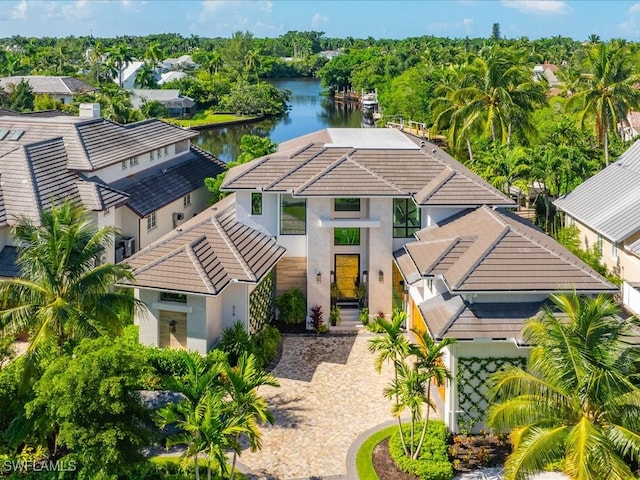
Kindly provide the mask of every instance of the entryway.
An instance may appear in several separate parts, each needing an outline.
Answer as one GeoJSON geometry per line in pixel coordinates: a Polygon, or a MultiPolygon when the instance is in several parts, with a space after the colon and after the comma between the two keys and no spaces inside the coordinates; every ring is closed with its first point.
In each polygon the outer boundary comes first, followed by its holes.
{"type": "Polygon", "coordinates": [[[159,346],[177,349],[187,349],[187,314],[181,312],[163,311],[159,311],[158,317],[159,319],[159,346]]]}
{"type": "Polygon", "coordinates": [[[332,330],[340,330],[345,329],[350,330],[361,326],[359,319],[359,307],[357,290],[357,286],[360,280],[360,254],[335,254],[335,272],[336,292],[335,305],[340,308],[341,318],[340,324],[336,327],[332,327],[332,330]]]}

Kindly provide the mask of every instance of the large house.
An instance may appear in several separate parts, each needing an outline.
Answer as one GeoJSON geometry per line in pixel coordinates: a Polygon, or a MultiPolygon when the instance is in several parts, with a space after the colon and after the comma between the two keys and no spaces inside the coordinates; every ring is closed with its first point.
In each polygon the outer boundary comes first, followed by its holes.
{"type": "Polygon", "coordinates": [[[555,203],[559,210],[565,213],[565,226],[576,226],[579,230],[583,246],[589,248],[597,245],[602,253],[602,260],[609,270],[619,275],[623,280],[622,292],[624,305],[635,314],[640,314],[640,216],[638,209],[640,198],[640,141],[637,141],[613,163],[580,185],[567,195],[559,199],[555,203]]]}
{"type": "Polygon", "coordinates": [[[22,81],[26,81],[31,87],[34,94],[39,95],[48,95],[57,101],[65,104],[69,104],[74,100],[75,96],[84,93],[96,92],[97,88],[73,77],[65,76],[12,76],[0,78],[0,88],[9,91],[22,81]]]}
{"type": "Polygon", "coordinates": [[[268,296],[297,286],[305,293],[308,307],[321,306],[326,318],[333,305],[340,305],[344,314],[366,304],[372,318],[380,313],[389,316],[395,307],[408,311],[408,328],[427,330],[434,338],[453,337],[460,341],[447,351],[446,362],[457,377],[471,370],[459,367],[469,362],[479,364],[474,381],[452,381],[445,394],[445,419],[455,431],[461,421],[477,423],[484,401],[484,381],[492,369],[527,358],[527,346],[521,336],[525,320],[539,313],[551,292],[575,290],[584,294],[615,292],[616,288],[544,233],[509,211],[515,203],[437,147],[393,129],[327,129],[280,144],[277,152],[229,170],[221,188],[234,194],[128,259],[134,268],[137,296],[150,307],[138,316],[142,342],[205,351],[216,343],[223,328],[240,320],[248,331],[256,330],[269,312],[268,296]]]}
{"type": "Polygon", "coordinates": [[[191,98],[181,95],[179,90],[175,89],[132,89],[131,103],[134,108],[141,108],[145,103],[154,101],[160,103],[166,107],[170,116],[180,118],[190,118],[196,111],[195,107],[196,103],[191,98]]]}
{"type": "Polygon", "coordinates": [[[81,117],[26,115],[0,116],[0,276],[16,276],[14,241],[10,229],[21,215],[37,221],[42,210],[67,198],[80,203],[92,212],[97,226],[114,225],[122,232],[108,253],[108,260],[117,261],[129,256],[172,230],[206,208],[209,195],[203,183],[205,177],[217,176],[225,166],[212,155],[190,144],[197,132],[180,128],[158,120],[147,120],[127,125],[121,125],[99,117],[99,104],[81,105],[81,117]]]}

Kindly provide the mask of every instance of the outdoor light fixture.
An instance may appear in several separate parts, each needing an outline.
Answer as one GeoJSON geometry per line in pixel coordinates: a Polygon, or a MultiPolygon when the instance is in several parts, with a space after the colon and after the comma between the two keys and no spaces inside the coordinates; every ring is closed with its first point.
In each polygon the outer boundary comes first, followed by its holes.
{"type": "Polygon", "coordinates": [[[368,282],[368,271],[366,270],[362,272],[362,280],[364,284],[367,284],[368,282]]]}
{"type": "Polygon", "coordinates": [[[384,272],[381,270],[379,270],[378,277],[379,279],[379,283],[383,283],[384,281],[384,272]]]}
{"type": "Polygon", "coordinates": [[[176,324],[177,324],[176,320],[171,320],[169,323],[171,333],[175,333],[176,331],[176,324]]]}
{"type": "Polygon", "coordinates": [[[234,305],[232,305],[232,316],[236,317],[235,316],[236,312],[236,306],[234,305]]]}
{"type": "Polygon", "coordinates": [[[321,283],[321,274],[320,270],[317,270],[316,277],[316,279],[317,283],[321,283]]]}
{"type": "Polygon", "coordinates": [[[330,271],[330,281],[332,284],[335,283],[335,273],[332,269],[332,271],[330,271]]]}

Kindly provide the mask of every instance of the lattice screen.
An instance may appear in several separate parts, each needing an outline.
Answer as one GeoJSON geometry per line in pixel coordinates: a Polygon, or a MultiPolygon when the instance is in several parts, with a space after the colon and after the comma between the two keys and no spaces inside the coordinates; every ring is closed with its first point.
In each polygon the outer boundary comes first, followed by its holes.
{"type": "Polygon", "coordinates": [[[272,317],[274,308],[274,273],[272,270],[258,285],[250,294],[249,311],[249,324],[250,334],[254,334],[260,331],[268,324],[272,317]]]}

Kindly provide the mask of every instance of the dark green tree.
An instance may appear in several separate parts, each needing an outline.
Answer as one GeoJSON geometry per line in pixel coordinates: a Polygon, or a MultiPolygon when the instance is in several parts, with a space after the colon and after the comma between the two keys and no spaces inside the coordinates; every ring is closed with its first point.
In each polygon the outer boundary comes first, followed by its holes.
{"type": "Polygon", "coordinates": [[[10,95],[10,109],[21,112],[28,112],[33,111],[34,107],[35,97],[33,90],[29,82],[23,79],[18,83],[14,85],[10,95]]]}

